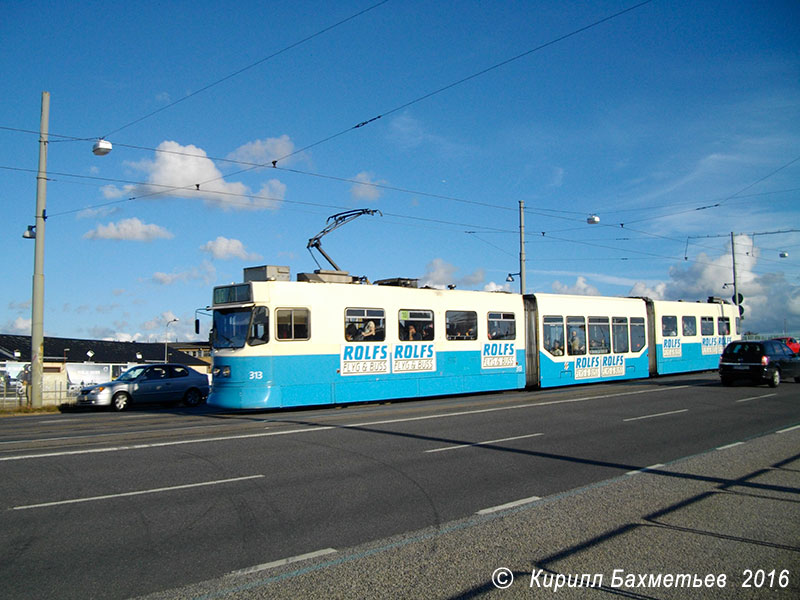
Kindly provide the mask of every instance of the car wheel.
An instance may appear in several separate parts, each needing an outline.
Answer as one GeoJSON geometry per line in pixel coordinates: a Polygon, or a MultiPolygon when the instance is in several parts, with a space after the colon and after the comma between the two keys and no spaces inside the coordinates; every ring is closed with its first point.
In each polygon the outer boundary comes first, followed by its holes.
{"type": "Polygon", "coordinates": [[[771,375],[768,381],[768,385],[773,388],[777,387],[780,383],[780,371],[776,368],[771,375]]]}
{"type": "Polygon", "coordinates": [[[196,389],[191,389],[186,392],[183,401],[186,406],[193,407],[197,406],[201,403],[202,399],[200,392],[196,389]]]}
{"type": "Polygon", "coordinates": [[[111,405],[114,410],[118,412],[126,410],[130,405],[130,398],[127,393],[119,392],[113,396],[111,405]]]}
{"type": "Polygon", "coordinates": [[[731,386],[733,383],[733,379],[730,377],[721,377],[721,382],[723,386],[731,386]]]}
{"type": "Polygon", "coordinates": [[[794,381],[798,383],[800,383],[800,376],[798,376],[794,378],[794,381]]]}

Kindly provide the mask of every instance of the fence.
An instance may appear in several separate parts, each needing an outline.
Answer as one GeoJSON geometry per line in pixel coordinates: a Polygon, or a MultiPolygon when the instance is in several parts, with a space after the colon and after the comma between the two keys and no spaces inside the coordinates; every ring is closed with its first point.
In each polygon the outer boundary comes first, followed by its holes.
{"type": "MultiPolygon", "coordinates": [[[[12,411],[29,406],[25,388],[19,381],[2,378],[0,385],[0,411],[12,411]]],[[[60,381],[43,382],[42,401],[43,406],[57,406],[75,403],[79,389],[60,381]]]]}

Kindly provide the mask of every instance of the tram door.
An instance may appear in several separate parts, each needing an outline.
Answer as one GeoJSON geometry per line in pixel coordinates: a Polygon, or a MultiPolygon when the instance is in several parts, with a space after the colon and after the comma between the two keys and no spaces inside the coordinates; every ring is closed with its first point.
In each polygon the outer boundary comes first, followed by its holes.
{"type": "Polygon", "coordinates": [[[523,299],[525,318],[525,344],[526,348],[525,352],[526,360],[526,387],[538,387],[540,382],[539,348],[538,323],[538,312],[535,295],[525,295],[523,299]]]}

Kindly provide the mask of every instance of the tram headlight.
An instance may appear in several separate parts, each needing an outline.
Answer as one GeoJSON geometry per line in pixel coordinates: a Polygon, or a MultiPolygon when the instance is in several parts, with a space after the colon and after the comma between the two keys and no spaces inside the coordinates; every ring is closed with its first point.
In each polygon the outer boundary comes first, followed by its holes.
{"type": "Polygon", "coordinates": [[[214,378],[218,377],[222,377],[229,378],[231,374],[230,366],[225,366],[212,368],[212,375],[214,378]]]}

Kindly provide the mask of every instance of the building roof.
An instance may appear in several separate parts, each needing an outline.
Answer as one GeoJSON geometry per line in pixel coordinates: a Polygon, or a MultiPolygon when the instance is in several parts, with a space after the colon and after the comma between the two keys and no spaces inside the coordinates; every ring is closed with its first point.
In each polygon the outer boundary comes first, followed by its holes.
{"type": "MultiPolygon", "coordinates": [[[[59,362],[80,363],[89,361],[97,363],[122,364],[133,363],[164,362],[164,343],[126,342],[50,337],[44,337],[44,362],[59,362]],[[93,353],[91,357],[87,354],[90,350],[93,353]]],[[[31,340],[30,336],[0,334],[0,360],[24,362],[31,362],[31,340]],[[19,358],[14,354],[19,352],[19,358]]],[[[168,344],[168,361],[193,366],[208,366],[206,362],[173,348],[174,344],[168,344]]],[[[186,347],[179,342],[178,346],[186,347]]]]}

